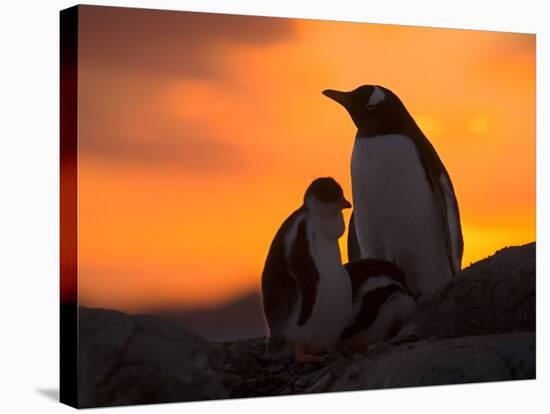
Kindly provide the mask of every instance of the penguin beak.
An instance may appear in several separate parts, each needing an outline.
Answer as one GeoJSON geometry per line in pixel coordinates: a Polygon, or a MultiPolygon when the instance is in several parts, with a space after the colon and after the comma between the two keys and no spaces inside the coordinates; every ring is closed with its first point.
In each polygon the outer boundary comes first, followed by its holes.
{"type": "Polygon", "coordinates": [[[348,92],[343,92],[330,89],[327,89],[322,92],[322,94],[332,99],[340,104],[345,107],[350,103],[350,99],[349,94],[348,92]]]}
{"type": "Polygon", "coordinates": [[[339,204],[338,204],[341,209],[347,209],[352,207],[351,203],[347,200],[344,198],[342,198],[339,202],[339,204]]]}

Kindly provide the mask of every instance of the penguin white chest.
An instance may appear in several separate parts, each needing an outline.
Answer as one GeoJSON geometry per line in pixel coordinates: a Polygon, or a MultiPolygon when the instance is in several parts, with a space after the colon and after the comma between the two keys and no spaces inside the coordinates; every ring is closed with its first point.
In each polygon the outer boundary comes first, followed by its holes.
{"type": "MultiPolygon", "coordinates": [[[[332,240],[328,239],[318,232],[312,230],[308,235],[310,250],[319,278],[316,289],[314,305],[310,317],[303,326],[297,326],[298,313],[296,312],[294,323],[290,330],[289,337],[294,344],[302,344],[311,350],[322,351],[338,342],[344,329],[348,326],[352,317],[352,289],[349,276],[342,263],[337,239],[332,240]]],[[[330,223],[330,228],[337,223],[330,223]]]]}
{"type": "Polygon", "coordinates": [[[319,273],[319,283],[312,317],[305,329],[310,331],[313,346],[318,345],[320,349],[334,345],[339,339],[343,331],[350,322],[352,315],[352,292],[350,278],[342,264],[340,252],[337,241],[329,241],[317,236],[312,243],[314,259],[319,273]]]}
{"type": "Polygon", "coordinates": [[[362,257],[381,258],[396,262],[405,272],[409,286],[418,295],[437,290],[443,284],[450,280],[451,276],[446,255],[444,234],[439,210],[417,150],[411,139],[402,135],[383,135],[378,137],[366,138],[356,138],[351,161],[355,227],[362,257]]]}

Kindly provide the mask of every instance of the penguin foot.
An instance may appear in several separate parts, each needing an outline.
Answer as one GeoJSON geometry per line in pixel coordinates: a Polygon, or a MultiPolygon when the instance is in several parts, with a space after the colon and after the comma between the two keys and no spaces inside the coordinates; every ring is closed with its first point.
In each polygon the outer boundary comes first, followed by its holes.
{"type": "Polygon", "coordinates": [[[295,352],[294,358],[296,362],[300,362],[304,363],[305,362],[316,363],[320,363],[325,362],[328,357],[328,355],[318,355],[307,353],[304,349],[300,347],[296,347],[295,352]]]}
{"type": "Polygon", "coordinates": [[[338,345],[338,349],[345,354],[354,354],[366,351],[367,344],[360,335],[356,335],[356,336],[342,340],[338,345]]]}
{"type": "Polygon", "coordinates": [[[296,362],[309,363],[322,363],[326,361],[326,357],[325,356],[321,356],[308,354],[301,354],[299,355],[295,355],[295,360],[296,362]]]}

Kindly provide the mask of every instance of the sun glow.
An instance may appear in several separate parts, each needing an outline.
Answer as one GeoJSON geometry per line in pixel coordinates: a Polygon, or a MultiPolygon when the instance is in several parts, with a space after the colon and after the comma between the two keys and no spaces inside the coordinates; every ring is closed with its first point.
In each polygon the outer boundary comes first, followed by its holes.
{"type": "MultiPolygon", "coordinates": [[[[79,81],[80,94],[79,145],[79,239],[80,299],[86,305],[135,311],[165,304],[199,305],[223,301],[257,287],[269,245],[281,222],[300,205],[307,185],[318,176],[334,176],[351,200],[350,157],[355,130],[346,113],[320,94],[326,88],[348,90],[365,83],[383,84],[399,95],[439,153],[452,178],[460,205],[465,241],[464,266],[493,253],[496,249],[535,240],[535,39],[532,35],[301,20],[266,20],[244,16],[235,24],[216,26],[220,33],[213,33],[210,26],[178,24],[168,29],[148,20],[145,10],[137,30],[121,28],[109,16],[93,14],[84,6],[81,17],[79,81]]],[[[346,235],[341,239],[342,257],[347,258],[346,235]]]]}

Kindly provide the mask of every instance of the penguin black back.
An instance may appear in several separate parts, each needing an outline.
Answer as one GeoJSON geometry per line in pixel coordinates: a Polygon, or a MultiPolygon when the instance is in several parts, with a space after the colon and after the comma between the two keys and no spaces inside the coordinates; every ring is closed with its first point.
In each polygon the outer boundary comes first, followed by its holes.
{"type": "MultiPolygon", "coordinates": [[[[379,310],[385,303],[389,302],[396,293],[407,295],[413,297],[406,283],[406,278],[401,268],[389,261],[377,259],[362,259],[352,262],[348,262],[345,266],[351,280],[353,296],[353,302],[359,304],[359,308],[352,322],[345,330],[341,336],[344,340],[369,329],[377,319],[379,310]],[[380,281],[386,279],[385,283],[381,283],[376,287],[365,292],[362,289],[372,280],[376,286],[376,278],[380,281]]],[[[398,324],[390,331],[390,337],[395,333],[393,330],[398,328],[398,324]]]]}
{"type": "Polygon", "coordinates": [[[296,282],[290,271],[286,254],[285,237],[295,223],[303,216],[305,209],[301,207],[290,215],[284,222],[276,234],[271,245],[267,256],[262,275],[262,298],[264,314],[269,328],[272,335],[277,335],[279,330],[282,328],[281,324],[290,317],[295,303],[298,299],[298,294],[296,282]]]}
{"type": "Polygon", "coordinates": [[[310,317],[314,307],[316,294],[320,276],[312,256],[308,238],[307,221],[305,217],[306,207],[301,207],[292,214],[283,224],[274,238],[267,257],[262,276],[262,298],[264,314],[269,328],[270,338],[268,344],[268,349],[282,342],[280,336],[287,325],[297,304],[300,304],[297,322],[298,326],[303,326],[310,317]],[[293,226],[296,226],[296,233],[289,246],[287,246],[289,234],[293,226]]]}

